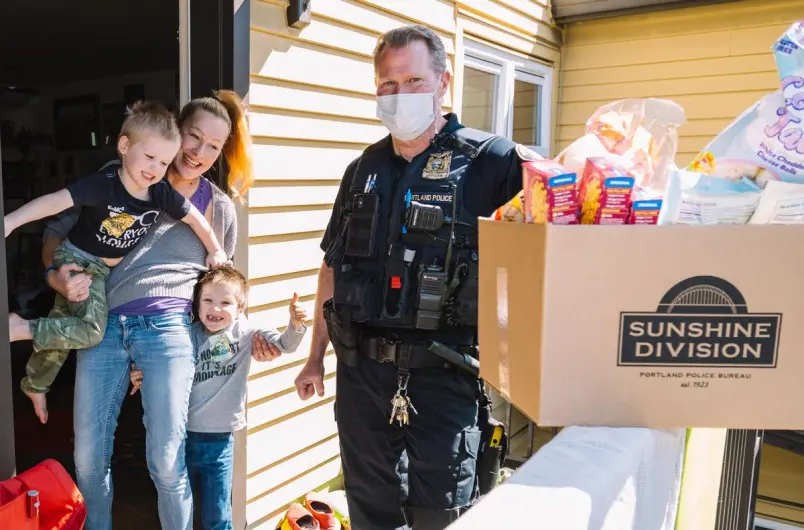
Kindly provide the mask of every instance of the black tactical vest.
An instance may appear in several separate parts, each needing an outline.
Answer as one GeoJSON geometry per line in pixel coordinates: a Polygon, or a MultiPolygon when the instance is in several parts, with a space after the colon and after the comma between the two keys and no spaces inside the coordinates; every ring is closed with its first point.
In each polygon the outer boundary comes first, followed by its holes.
{"type": "Polygon", "coordinates": [[[342,320],[351,323],[363,331],[393,340],[416,342],[435,340],[450,344],[471,345],[475,339],[477,320],[478,248],[477,217],[466,210],[463,204],[463,188],[470,165],[484,143],[494,137],[488,133],[468,128],[461,128],[451,133],[438,135],[429,148],[400,170],[393,163],[390,137],[367,148],[358,162],[346,200],[346,211],[334,245],[342,245],[342,252],[327,252],[328,265],[334,270],[335,283],[333,305],[342,320]],[[409,227],[434,212],[434,207],[440,207],[445,222],[436,229],[421,230],[409,227]],[[451,233],[454,234],[451,255],[447,257],[451,233]]]}

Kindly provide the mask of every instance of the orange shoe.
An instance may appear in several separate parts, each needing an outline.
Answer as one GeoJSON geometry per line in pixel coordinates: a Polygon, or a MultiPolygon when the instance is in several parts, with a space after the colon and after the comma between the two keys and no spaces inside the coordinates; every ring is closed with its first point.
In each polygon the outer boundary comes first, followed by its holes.
{"type": "Polygon", "coordinates": [[[291,505],[287,512],[284,520],[280,526],[281,530],[321,530],[321,527],[317,519],[315,519],[311,513],[301,505],[296,503],[291,505]]]}
{"type": "Polygon", "coordinates": [[[317,520],[320,524],[321,530],[341,530],[341,523],[337,520],[333,506],[325,496],[315,492],[311,492],[306,495],[305,502],[306,508],[317,520]]]}

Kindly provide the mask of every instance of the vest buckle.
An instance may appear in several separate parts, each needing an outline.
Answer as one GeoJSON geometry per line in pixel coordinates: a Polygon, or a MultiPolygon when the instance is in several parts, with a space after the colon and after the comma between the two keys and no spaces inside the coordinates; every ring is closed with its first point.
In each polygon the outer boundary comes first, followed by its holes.
{"type": "Polygon", "coordinates": [[[398,341],[393,341],[382,338],[377,356],[377,361],[381,363],[394,363],[396,359],[398,341]]]}

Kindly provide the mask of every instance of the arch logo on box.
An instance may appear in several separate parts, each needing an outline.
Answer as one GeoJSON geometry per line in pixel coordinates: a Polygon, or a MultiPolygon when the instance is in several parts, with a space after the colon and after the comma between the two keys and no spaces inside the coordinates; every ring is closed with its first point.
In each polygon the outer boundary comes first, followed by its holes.
{"type": "Polygon", "coordinates": [[[621,312],[618,366],[652,366],[726,368],[776,368],[782,317],[781,313],[750,313],[744,297],[736,287],[724,279],[712,276],[696,276],[679,282],[666,293],[655,312],[621,312]]]}

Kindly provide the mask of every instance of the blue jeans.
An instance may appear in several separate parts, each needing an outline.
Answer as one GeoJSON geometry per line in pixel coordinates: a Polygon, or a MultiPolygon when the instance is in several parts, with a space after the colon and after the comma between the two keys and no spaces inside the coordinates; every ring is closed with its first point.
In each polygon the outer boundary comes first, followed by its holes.
{"type": "Polygon", "coordinates": [[[85,499],[88,513],[85,530],[112,530],[111,514],[113,491],[110,466],[115,432],[122,403],[129,386],[129,371],[132,360],[146,375],[141,390],[146,432],[146,455],[149,472],[157,490],[159,516],[163,530],[190,530],[192,521],[192,496],[185,463],[185,444],[188,403],[194,372],[194,367],[189,315],[177,312],[148,317],[109,315],[104,337],[99,346],[78,352],[74,409],[75,451],[74,456],[78,486],[85,499]]]}
{"type": "Polygon", "coordinates": [[[229,433],[199,433],[188,431],[187,437],[186,460],[195,503],[200,512],[203,530],[232,530],[232,487],[234,456],[233,434],[229,433]]]}

